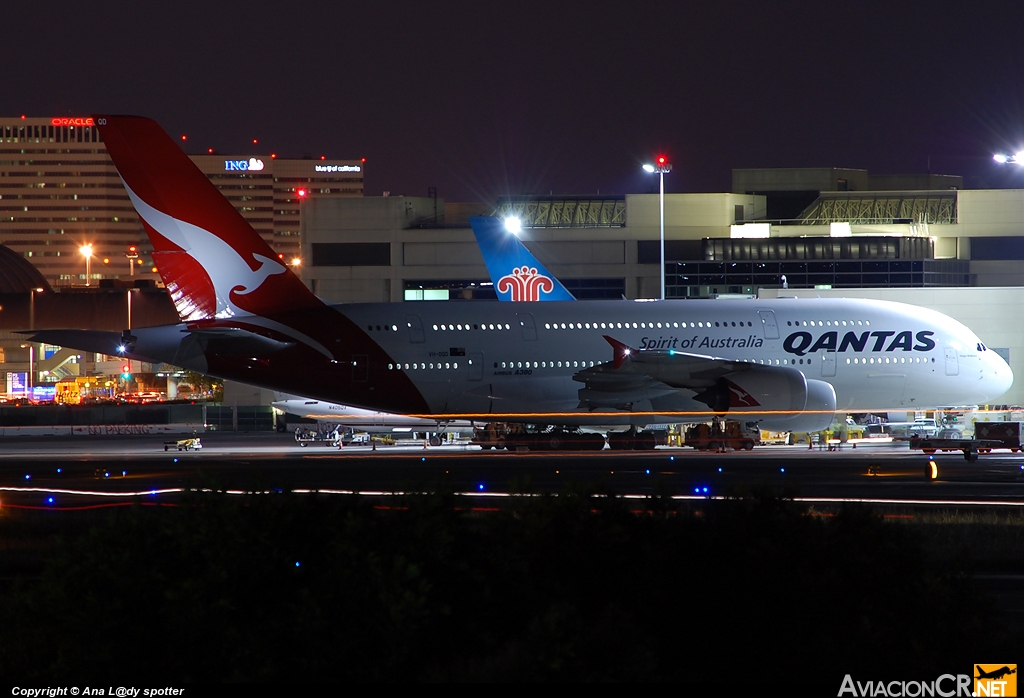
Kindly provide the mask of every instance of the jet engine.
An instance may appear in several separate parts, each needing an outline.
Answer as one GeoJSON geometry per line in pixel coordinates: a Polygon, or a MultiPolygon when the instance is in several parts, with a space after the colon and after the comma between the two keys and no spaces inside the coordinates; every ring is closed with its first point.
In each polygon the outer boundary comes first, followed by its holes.
{"type": "Polygon", "coordinates": [[[718,415],[738,413],[756,414],[771,413],[784,413],[789,414],[804,410],[808,397],[806,380],[801,372],[791,368],[752,365],[742,370],[733,372],[718,378],[713,385],[697,393],[693,399],[709,406],[718,415]]]}
{"type": "Polygon", "coordinates": [[[835,389],[830,383],[820,380],[806,379],[807,397],[806,402],[801,412],[792,416],[780,415],[769,415],[759,421],[761,428],[773,431],[813,432],[825,429],[832,423],[837,406],[835,389]]]}

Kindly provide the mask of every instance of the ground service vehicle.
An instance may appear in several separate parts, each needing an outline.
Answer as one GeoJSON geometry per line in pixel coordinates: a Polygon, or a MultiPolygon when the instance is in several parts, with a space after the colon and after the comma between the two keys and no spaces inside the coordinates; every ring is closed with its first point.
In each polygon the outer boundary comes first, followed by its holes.
{"type": "Polygon", "coordinates": [[[308,445],[320,443],[329,446],[337,446],[338,442],[341,437],[340,431],[337,428],[326,430],[299,427],[295,429],[294,438],[300,447],[304,447],[308,445]]]}
{"type": "Polygon", "coordinates": [[[704,423],[691,426],[686,432],[684,445],[692,447],[698,450],[707,450],[716,451],[728,448],[735,450],[751,450],[760,443],[760,430],[755,427],[750,429],[745,423],[733,421],[726,421],[724,425],[718,420],[714,420],[710,423],[704,423]]]}
{"type": "Polygon", "coordinates": [[[164,450],[167,451],[173,447],[180,451],[184,450],[186,451],[202,449],[202,444],[200,438],[195,436],[187,438],[164,442],[164,450]]]}
{"type": "Polygon", "coordinates": [[[975,439],[911,437],[910,442],[910,449],[920,450],[928,456],[937,452],[962,451],[966,460],[973,462],[977,460],[979,454],[989,453],[995,449],[1007,449],[1019,453],[1022,449],[1020,438],[1021,422],[976,422],[975,427],[975,439]]]}
{"type": "MultiPolygon", "coordinates": [[[[474,429],[474,435],[470,443],[481,446],[482,450],[495,449],[520,450],[602,450],[605,445],[605,439],[601,434],[556,428],[544,430],[531,429],[520,423],[502,423],[492,422],[481,428],[474,429]]],[[[609,434],[609,444],[612,440],[614,434],[609,434]]]]}

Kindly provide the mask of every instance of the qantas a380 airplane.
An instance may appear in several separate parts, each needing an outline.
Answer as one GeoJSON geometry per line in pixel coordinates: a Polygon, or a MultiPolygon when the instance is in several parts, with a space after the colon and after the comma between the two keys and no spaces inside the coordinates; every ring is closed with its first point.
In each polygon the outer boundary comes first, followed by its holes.
{"type": "Polygon", "coordinates": [[[1012,373],[1004,361],[965,326],[935,311],[890,302],[837,299],[614,301],[528,303],[436,302],[330,305],[313,295],[155,122],[139,117],[99,116],[95,122],[154,247],[154,260],[181,318],[180,324],[115,333],[85,330],[35,331],[34,340],[155,362],[165,362],[202,373],[334,403],[445,420],[456,418],[513,421],[542,425],[642,425],[670,421],[704,421],[716,415],[757,422],[766,430],[811,431],[827,427],[836,411],[900,410],[991,402],[1012,386],[1012,373]]]}

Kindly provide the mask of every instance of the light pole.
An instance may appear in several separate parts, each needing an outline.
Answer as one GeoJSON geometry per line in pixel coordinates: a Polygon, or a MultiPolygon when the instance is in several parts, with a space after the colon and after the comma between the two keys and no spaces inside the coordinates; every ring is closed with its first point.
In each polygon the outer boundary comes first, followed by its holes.
{"type": "Polygon", "coordinates": [[[125,254],[130,263],[130,277],[134,277],[134,265],[136,260],[138,260],[139,256],[136,246],[132,245],[133,246],[129,246],[125,254]]]}
{"type": "Polygon", "coordinates": [[[995,154],[993,158],[997,163],[1004,164],[1017,164],[1019,165],[1024,164],[1024,151],[1013,154],[995,154]]]}
{"type": "Polygon", "coordinates": [[[643,169],[649,173],[659,173],[660,182],[660,297],[661,301],[665,299],[665,224],[664,201],[664,174],[672,171],[672,166],[664,155],[656,157],[655,164],[644,164],[643,169]]]}
{"type": "Polygon", "coordinates": [[[29,329],[34,330],[34,321],[35,316],[34,309],[34,302],[35,294],[44,292],[44,288],[40,287],[30,289],[30,302],[29,325],[29,329]]]}
{"type": "Polygon", "coordinates": [[[35,382],[34,369],[34,345],[33,343],[19,345],[23,348],[29,348],[29,368],[27,385],[28,395],[27,395],[31,400],[32,390],[35,382]]]}
{"type": "Polygon", "coordinates": [[[85,244],[79,248],[80,253],[85,257],[86,263],[86,286],[90,286],[90,264],[93,253],[92,244],[85,244]]]}

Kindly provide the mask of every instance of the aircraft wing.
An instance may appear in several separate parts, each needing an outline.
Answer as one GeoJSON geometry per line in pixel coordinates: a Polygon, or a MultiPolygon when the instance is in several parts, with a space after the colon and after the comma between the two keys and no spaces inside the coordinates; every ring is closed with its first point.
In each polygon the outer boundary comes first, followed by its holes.
{"type": "Polygon", "coordinates": [[[706,405],[718,413],[741,410],[751,412],[779,411],[792,412],[803,410],[807,402],[807,384],[803,374],[795,368],[780,366],[768,366],[670,350],[637,351],[609,336],[604,337],[613,347],[613,361],[579,371],[572,378],[586,386],[579,391],[581,408],[618,407],[669,397],[675,394],[706,405]]]}

